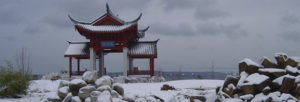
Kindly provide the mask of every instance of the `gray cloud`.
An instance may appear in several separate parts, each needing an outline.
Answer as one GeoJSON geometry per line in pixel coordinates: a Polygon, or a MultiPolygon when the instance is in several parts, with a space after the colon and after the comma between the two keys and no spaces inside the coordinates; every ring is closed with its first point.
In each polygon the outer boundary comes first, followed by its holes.
{"type": "Polygon", "coordinates": [[[236,39],[242,37],[247,36],[247,34],[248,34],[246,30],[242,28],[242,24],[240,23],[231,24],[227,25],[222,24],[210,23],[206,23],[202,24],[198,24],[197,27],[197,32],[198,30],[199,34],[206,35],[219,35],[223,34],[230,38],[231,39],[236,39]]]}
{"type": "Polygon", "coordinates": [[[288,40],[298,42],[300,41],[299,38],[300,40],[300,32],[298,31],[288,31],[290,32],[285,32],[280,35],[281,38],[285,40],[288,40]]]}
{"type": "Polygon", "coordinates": [[[292,15],[286,15],[282,17],[281,20],[280,24],[283,26],[287,26],[294,25],[300,23],[299,17],[292,15]]]}
{"type": "Polygon", "coordinates": [[[0,39],[8,41],[15,41],[16,39],[16,37],[14,36],[0,36],[0,39]]]}
{"type": "Polygon", "coordinates": [[[227,17],[231,14],[225,12],[218,9],[197,9],[195,14],[195,18],[204,20],[216,18],[222,18],[227,17]]]}
{"type": "Polygon", "coordinates": [[[195,10],[195,14],[194,14],[196,19],[200,19],[204,20],[216,18],[228,17],[230,14],[226,12],[219,9],[215,6],[216,2],[215,0],[163,0],[164,5],[165,3],[165,8],[166,12],[173,10],[179,9],[186,8],[193,10],[195,10]]]}
{"type": "Polygon", "coordinates": [[[35,35],[40,32],[40,27],[42,26],[32,25],[27,25],[29,26],[25,26],[24,30],[23,30],[25,34],[31,35],[35,35]]]}
{"type": "Polygon", "coordinates": [[[168,26],[161,24],[157,24],[149,26],[151,27],[152,30],[153,28],[153,33],[168,35],[173,35],[188,36],[192,36],[196,35],[196,33],[194,29],[192,29],[192,28],[189,24],[183,23],[181,24],[180,24],[175,27],[168,26]]]}

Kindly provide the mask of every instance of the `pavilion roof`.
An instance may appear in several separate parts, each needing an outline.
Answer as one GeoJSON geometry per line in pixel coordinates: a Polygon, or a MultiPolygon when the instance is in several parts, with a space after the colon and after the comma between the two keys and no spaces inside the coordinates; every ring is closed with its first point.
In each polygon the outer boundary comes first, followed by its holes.
{"type": "Polygon", "coordinates": [[[81,27],[90,31],[97,32],[117,32],[122,31],[135,25],[137,24],[135,23],[127,23],[129,24],[119,25],[103,25],[95,26],[87,24],[77,24],[75,25],[81,27]]]}
{"type": "Polygon", "coordinates": [[[69,42],[69,46],[65,53],[65,56],[85,56],[89,55],[89,43],[87,42],[69,42]]]}

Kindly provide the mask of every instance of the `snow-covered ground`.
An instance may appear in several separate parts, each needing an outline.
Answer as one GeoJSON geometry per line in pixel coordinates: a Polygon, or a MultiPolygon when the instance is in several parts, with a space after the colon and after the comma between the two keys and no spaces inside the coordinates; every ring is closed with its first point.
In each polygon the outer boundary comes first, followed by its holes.
{"type": "MultiPolygon", "coordinates": [[[[174,100],[174,97],[178,97],[186,95],[188,96],[199,95],[205,95],[208,99],[213,99],[215,92],[215,87],[223,85],[223,80],[178,80],[176,81],[172,81],[156,83],[128,83],[120,84],[124,89],[125,92],[124,97],[146,96],[150,95],[154,95],[159,97],[167,102],[170,101],[174,100]],[[177,90],[162,91],[160,90],[164,83],[175,87],[176,89],[177,90]]],[[[46,101],[48,97],[58,97],[56,94],[57,90],[60,80],[55,81],[45,80],[34,80],[29,87],[27,95],[23,96],[23,98],[15,99],[3,98],[5,99],[0,99],[0,102],[41,102],[46,101]]]]}

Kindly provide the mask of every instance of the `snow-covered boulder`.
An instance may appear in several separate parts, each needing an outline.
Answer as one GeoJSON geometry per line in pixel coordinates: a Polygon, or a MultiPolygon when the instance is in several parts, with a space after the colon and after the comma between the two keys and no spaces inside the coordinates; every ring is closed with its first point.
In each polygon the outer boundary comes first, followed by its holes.
{"type": "Polygon", "coordinates": [[[295,78],[293,77],[285,77],[282,82],[282,84],[279,90],[280,92],[284,93],[288,93],[292,92],[293,86],[294,86],[295,78]]]}
{"type": "Polygon", "coordinates": [[[66,97],[64,98],[62,102],[71,102],[73,96],[72,93],[68,93],[66,97]]]}
{"type": "Polygon", "coordinates": [[[254,74],[249,75],[241,85],[241,88],[245,94],[254,94],[258,92],[263,90],[270,82],[270,78],[268,76],[259,74],[258,73],[254,73],[254,74]]]}
{"type": "Polygon", "coordinates": [[[68,86],[64,86],[64,87],[59,88],[57,92],[57,95],[62,99],[64,99],[67,95],[69,92],[69,87],[68,86]]]}
{"type": "Polygon", "coordinates": [[[117,91],[113,90],[111,90],[111,94],[112,98],[120,98],[121,96],[120,95],[117,91]]]}
{"type": "Polygon", "coordinates": [[[91,102],[97,102],[97,100],[98,96],[102,93],[101,92],[97,91],[92,91],[90,94],[90,96],[91,102]]]}
{"type": "Polygon", "coordinates": [[[116,91],[118,93],[123,96],[124,95],[124,91],[123,87],[119,84],[116,83],[112,85],[112,89],[116,91]]]}
{"type": "Polygon", "coordinates": [[[100,94],[97,99],[97,102],[112,102],[112,97],[109,91],[106,90],[100,94]]]}
{"type": "Polygon", "coordinates": [[[288,57],[286,53],[275,53],[275,58],[277,62],[278,67],[283,69],[284,67],[285,69],[286,65],[285,63],[288,57]]]}
{"type": "Polygon", "coordinates": [[[87,84],[84,80],[80,79],[73,79],[69,84],[69,89],[71,93],[75,96],[77,96],[80,88],[81,88],[87,85],[87,84]]]}
{"type": "Polygon", "coordinates": [[[103,86],[106,85],[111,86],[113,81],[111,77],[107,76],[102,76],[102,77],[96,80],[95,83],[97,87],[103,86]]]}
{"type": "Polygon", "coordinates": [[[291,57],[286,60],[286,65],[288,65],[292,67],[297,67],[300,60],[300,58],[298,57],[291,57]]]}
{"type": "Polygon", "coordinates": [[[101,86],[96,89],[98,91],[102,92],[106,90],[110,92],[112,91],[110,90],[112,90],[110,86],[106,85],[102,86],[101,86]]]}
{"type": "Polygon", "coordinates": [[[78,96],[83,100],[88,97],[89,97],[91,92],[95,90],[96,90],[95,86],[86,86],[79,89],[79,91],[78,96]]]}
{"type": "Polygon", "coordinates": [[[82,78],[83,80],[90,84],[94,84],[95,80],[97,80],[98,76],[98,73],[95,71],[87,71],[83,74],[82,78]]]}
{"type": "Polygon", "coordinates": [[[71,98],[71,102],[81,102],[81,98],[80,100],[79,96],[74,96],[71,98]]]}
{"type": "Polygon", "coordinates": [[[59,88],[66,86],[69,86],[69,81],[63,80],[61,80],[58,87],[59,88]]]}
{"type": "Polygon", "coordinates": [[[265,68],[274,68],[278,66],[268,58],[264,56],[263,56],[260,61],[261,65],[265,68]]]}
{"type": "Polygon", "coordinates": [[[282,69],[274,68],[262,68],[258,70],[258,73],[261,74],[269,76],[272,80],[278,77],[282,76],[286,74],[286,70],[282,69]]]}
{"type": "Polygon", "coordinates": [[[249,74],[255,73],[259,70],[258,69],[262,67],[262,66],[251,60],[251,59],[246,58],[244,59],[241,61],[240,60],[239,67],[239,71],[240,73],[244,71],[248,73],[249,74]]]}
{"type": "Polygon", "coordinates": [[[292,76],[297,76],[298,74],[298,69],[295,67],[290,66],[288,65],[285,69],[287,74],[294,75],[292,76]]]}

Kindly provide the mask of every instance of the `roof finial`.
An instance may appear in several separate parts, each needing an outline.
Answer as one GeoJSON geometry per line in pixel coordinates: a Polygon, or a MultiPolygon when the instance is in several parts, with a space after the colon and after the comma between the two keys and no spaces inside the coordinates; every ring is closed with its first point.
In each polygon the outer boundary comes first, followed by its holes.
{"type": "Polygon", "coordinates": [[[140,15],[134,20],[126,23],[137,23],[135,22],[139,21],[140,17],[141,19],[142,13],[140,13],[140,15]]]}
{"type": "Polygon", "coordinates": [[[111,12],[109,6],[107,2],[106,5],[106,9],[107,13],[110,13],[111,12]]]}

